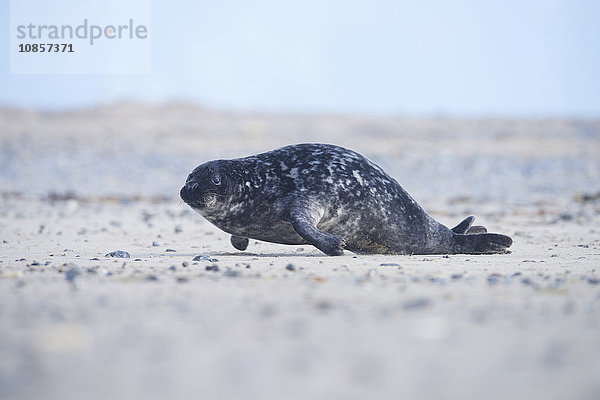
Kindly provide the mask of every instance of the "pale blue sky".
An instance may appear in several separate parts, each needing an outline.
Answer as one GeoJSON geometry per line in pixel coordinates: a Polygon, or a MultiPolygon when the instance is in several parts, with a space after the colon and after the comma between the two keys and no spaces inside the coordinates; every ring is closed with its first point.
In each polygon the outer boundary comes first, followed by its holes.
{"type": "MultiPolygon", "coordinates": [[[[1,37],[0,104],[48,109],[80,107],[124,99],[149,101],[192,100],[215,107],[275,111],[321,111],[419,115],[474,116],[565,116],[600,117],[600,1],[522,1],[507,0],[501,1],[341,1],[306,0],[298,1],[197,1],[152,1],[152,74],[141,75],[10,75],[8,64],[8,36],[1,37]]],[[[4,22],[8,26],[8,0],[3,0],[0,11],[4,22]]]]}

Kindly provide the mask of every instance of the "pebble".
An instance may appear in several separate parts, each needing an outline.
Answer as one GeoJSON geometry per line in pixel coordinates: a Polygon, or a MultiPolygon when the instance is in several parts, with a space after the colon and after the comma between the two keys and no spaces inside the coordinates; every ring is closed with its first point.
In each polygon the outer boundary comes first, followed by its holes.
{"type": "Polygon", "coordinates": [[[533,287],[535,289],[539,289],[540,287],[537,283],[529,278],[526,277],[521,279],[521,283],[522,283],[525,285],[533,287]]]}
{"type": "Polygon", "coordinates": [[[287,269],[285,270],[291,271],[295,271],[296,269],[294,265],[290,263],[291,264],[287,264],[285,268],[287,269]]]}
{"type": "Polygon", "coordinates": [[[429,275],[430,274],[426,274],[423,278],[433,283],[441,285],[445,285],[446,283],[445,279],[429,275]]]}
{"type": "Polygon", "coordinates": [[[69,282],[73,282],[77,276],[81,274],[81,269],[78,267],[72,267],[66,271],[65,274],[65,279],[69,282]]]}
{"type": "Polygon", "coordinates": [[[431,304],[431,300],[427,298],[416,298],[414,299],[408,300],[403,303],[402,307],[406,310],[416,309],[423,308],[430,305],[431,304]]]}
{"type": "Polygon", "coordinates": [[[177,252],[177,250],[169,248],[168,248],[164,251],[167,252],[177,252]]]}
{"type": "Polygon", "coordinates": [[[153,247],[157,247],[160,246],[160,243],[156,241],[153,241],[152,244],[153,247]]]}
{"type": "Polygon", "coordinates": [[[380,266],[400,266],[400,264],[396,263],[381,263],[380,266]]]}
{"type": "Polygon", "coordinates": [[[209,257],[211,256],[205,255],[198,255],[191,260],[194,261],[199,261],[214,262],[218,262],[218,259],[214,258],[209,257]]]}
{"type": "Polygon", "coordinates": [[[553,222],[564,221],[571,221],[575,218],[573,214],[569,213],[562,213],[558,215],[553,222]]]}
{"type": "Polygon", "coordinates": [[[204,268],[206,269],[204,270],[216,272],[220,270],[219,269],[218,265],[208,265],[204,268]]]}
{"type": "Polygon", "coordinates": [[[128,252],[120,250],[118,250],[106,254],[105,257],[125,258],[130,258],[130,254],[128,252]]]}
{"type": "Polygon", "coordinates": [[[189,263],[187,262],[183,262],[182,265],[184,268],[188,267],[189,263]]]}
{"type": "Polygon", "coordinates": [[[237,277],[240,275],[239,271],[235,270],[230,269],[232,268],[227,268],[227,270],[223,272],[223,276],[228,277],[237,277]]]}

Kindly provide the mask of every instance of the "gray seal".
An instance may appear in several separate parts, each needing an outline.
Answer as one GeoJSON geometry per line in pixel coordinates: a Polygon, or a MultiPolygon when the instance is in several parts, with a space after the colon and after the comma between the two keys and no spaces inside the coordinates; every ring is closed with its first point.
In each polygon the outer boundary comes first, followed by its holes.
{"type": "Polygon", "coordinates": [[[488,233],[484,227],[472,225],[474,217],[469,216],[454,228],[449,229],[429,216],[398,183],[378,166],[356,152],[334,145],[312,143],[291,145],[249,157],[235,159],[210,161],[199,166],[190,173],[180,193],[182,200],[214,225],[231,235],[231,244],[241,252],[248,247],[249,238],[269,242],[292,245],[312,244],[327,255],[341,255],[345,249],[358,254],[479,254],[504,253],[513,240],[505,235],[488,233]]]}

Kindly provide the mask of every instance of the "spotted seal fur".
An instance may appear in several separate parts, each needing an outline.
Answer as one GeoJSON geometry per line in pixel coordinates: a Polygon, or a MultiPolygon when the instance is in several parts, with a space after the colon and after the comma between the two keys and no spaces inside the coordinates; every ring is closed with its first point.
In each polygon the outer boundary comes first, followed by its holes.
{"type": "Polygon", "coordinates": [[[449,229],[429,216],[396,181],[375,164],[356,152],[334,145],[312,143],[292,145],[244,158],[210,161],[199,166],[191,172],[180,192],[181,199],[214,225],[231,235],[231,244],[238,250],[246,250],[250,239],[290,245],[310,244],[329,255],[341,255],[345,249],[358,254],[469,254],[502,253],[512,244],[512,239],[504,235],[487,232],[483,226],[471,226],[475,217],[469,216],[454,228],[449,229]]]}

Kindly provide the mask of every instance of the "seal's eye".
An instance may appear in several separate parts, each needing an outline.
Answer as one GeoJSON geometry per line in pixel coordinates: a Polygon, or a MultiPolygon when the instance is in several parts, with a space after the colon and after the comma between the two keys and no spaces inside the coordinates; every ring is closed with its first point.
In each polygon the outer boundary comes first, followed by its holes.
{"type": "Polygon", "coordinates": [[[211,180],[214,185],[219,186],[221,184],[221,180],[219,176],[213,176],[211,180]]]}

